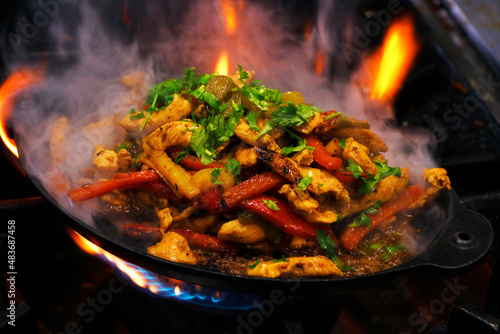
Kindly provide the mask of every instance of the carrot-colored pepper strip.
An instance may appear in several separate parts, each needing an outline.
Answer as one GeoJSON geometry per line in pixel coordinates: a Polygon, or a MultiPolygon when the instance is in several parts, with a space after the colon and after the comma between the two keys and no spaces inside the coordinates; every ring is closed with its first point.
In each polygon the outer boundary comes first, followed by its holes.
{"type": "MultiPolygon", "coordinates": [[[[209,168],[222,168],[226,165],[221,162],[215,162],[205,165],[201,161],[199,157],[189,154],[178,162],[185,167],[194,170],[199,170],[209,168]]],[[[175,146],[168,149],[173,158],[176,159],[180,153],[184,151],[184,148],[175,146]]]]}
{"type": "Polygon", "coordinates": [[[240,204],[242,208],[261,216],[267,220],[279,230],[291,235],[306,238],[316,239],[316,229],[321,229],[326,231],[338,245],[338,241],[335,235],[331,229],[324,225],[314,224],[309,223],[306,219],[294,212],[286,203],[268,195],[263,194],[244,201],[240,204]],[[263,200],[275,202],[279,210],[272,210],[263,200]]]}
{"type": "Polygon", "coordinates": [[[336,170],[334,175],[340,182],[345,183],[345,184],[350,183],[356,180],[351,172],[339,169],[337,170],[336,170]]]}
{"type": "Polygon", "coordinates": [[[203,209],[209,212],[210,214],[221,213],[225,210],[225,204],[223,208],[223,204],[221,196],[221,191],[218,187],[213,189],[209,190],[198,195],[195,199],[195,204],[198,209],[203,209]]]}
{"type": "Polygon", "coordinates": [[[358,246],[362,239],[378,225],[385,220],[402,210],[406,208],[423,197],[426,193],[425,187],[417,185],[410,185],[401,192],[395,199],[385,203],[380,207],[377,213],[372,215],[368,214],[367,215],[371,220],[371,227],[363,226],[347,227],[342,233],[340,237],[341,246],[348,251],[354,251],[358,246]]]}
{"type": "Polygon", "coordinates": [[[232,208],[242,201],[263,193],[266,191],[273,189],[282,185],[288,181],[285,178],[274,172],[266,172],[266,173],[255,175],[237,185],[222,194],[228,208],[232,208]]]}
{"type": "Polygon", "coordinates": [[[329,155],[324,146],[321,142],[316,136],[308,135],[303,138],[306,140],[308,146],[314,147],[313,156],[313,160],[321,166],[325,168],[330,171],[334,171],[342,166],[342,159],[329,155]]]}
{"type": "Polygon", "coordinates": [[[161,180],[160,176],[153,170],[146,170],[130,173],[120,173],[111,180],[101,181],[79,187],[71,191],[68,196],[72,202],[83,201],[103,195],[117,189],[124,187],[128,187],[144,183],[161,180]]]}
{"type": "Polygon", "coordinates": [[[187,240],[190,246],[194,246],[222,253],[227,253],[234,257],[238,251],[238,246],[234,244],[224,241],[218,239],[217,237],[206,234],[195,232],[187,228],[173,228],[168,231],[177,233],[185,237],[187,240]]]}
{"type": "Polygon", "coordinates": [[[179,202],[181,201],[176,195],[172,189],[162,180],[157,180],[159,181],[152,181],[152,182],[135,185],[132,187],[134,188],[146,191],[147,192],[155,193],[158,197],[163,198],[171,199],[175,202],[179,202]]]}
{"type": "Polygon", "coordinates": [[[143,238],[151,238],[156,240],[160,240],[161,239],[163,234],[160,232],[160,228],[158,227],[141,225],[133,224],[126,224],[121,229],[124,234],[132,237],[143,238]]]}

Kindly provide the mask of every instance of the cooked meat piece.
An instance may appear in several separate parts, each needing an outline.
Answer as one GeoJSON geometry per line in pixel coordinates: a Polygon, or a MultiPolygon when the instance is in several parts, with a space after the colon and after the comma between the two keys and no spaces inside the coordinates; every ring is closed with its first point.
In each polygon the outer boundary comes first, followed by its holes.
{"type": "Polygon", "coordinates": [[[101,146],[102,145],[97,145],[94,154],[93,162],[99,171],[107,172],[111,171],[115,171],[119,169],[118,161],[118,157],[116,152],[112,150],[108,150],[101,146]]]}
{"type": "Polygon", "coordinates": [[[127,171],[131,170],[132,166],[132,157],[130,153],[125,149],[120,149],[117,154],[118,164],[120,169],[124,171],[127,171]]]}
{"type": "Polygon", "coordinates": [[[240,219],[236,219],[231,221],[224,223],[219,230],[218,234],[218,238],[221,240],[234,242],[238,243],[249,244],[254,244],[258,242],[266,240],[266,236],[265,229],[259,223],[255,222],[246,222],[240,219]]]}
{"type": "Polygon", "coordinates": [[[298,168],[299,167],[296,162],[289,158],[281,154],[271,150],[262,149],[258,147],[254,147],[254,149],[258,155],[258,159],[267,164],[276,172],[292,182],[296,183],[300,182],[303,177],[301,173],[298,168]]]}
{"type": "Polygon", "coordinates": [[[343,217],[360,212],[368,208],[379,200],[383,203],[391,200],[395,198],[399,192],[406,188],[410,180],[411,174],[408,168],[401,168],[401,178],[393,175],[383,179],[374,188],[370,195],[363,195],[350,202],[342,208],[341,214],[343,217]]]}
{"type": "Polygon", "coordinates": [[[156,213],[158,214],[160,229],[161,233],[165,233],[172,224],[173,223],[173,219],[171,210],[168,207],[156,213]]]}
{"type": "Polygon", "coordinates": [[[297,212],[307,220],[312,223],[331,224],[336,222],[338,219],[338,215],[334,212],[329,210],[321,211],[315,210],[310,213],[304,212],[297,212]]]}
{"type": "Polygon", "coordinates": [[[314,112],[314,116],[313,116],[305,123],[299,126],[293,126],[294,129],[299,132],[304,134],[308,134],[312,132],[316,127],[320,126],[323,122],[323,118],[320,113],[316,112],[314,112]]]}
{"type": "Polygon", "coordinates": [[[345,160],[351,159],[358,165],[367,173],[374,175],[378,174],[378,170],[375,164],[373,163],[368,155],[369,149],[355,140],[351,137],[346,139],[346,143],[343,151],[342,156],[345,160]]]}
{"type": "Polygon", "coordinates": [[[388,148],[384,141],[380,138],[377,134],[370,130],[357,127],[346,127],[344,128],[336,129],[329,134],[333,136],[339,138],[345,138],[352,137],[358,142],[369,148],[369,151],[374,153],[383,152],[387,152],[388,148]]]}
{"type": "Polygon", "coordinates": [[[268,134],[264,134],[258,138],[259,132],[251,130],[249,124],[242,117],[235,129],[235,135],[248,145],[253,146],[261,146],[266,147],[273,141],[272,137],[268,134]]]}
{"type": "Polygon", "coordinates": [[[65,140],[67,131],[69,127],[68,122],[68,118],[62,117],[52,123],[50,131],[49,145],[50,149],[51,157],[52,162],[56,164],[64,161],[66,158],[65,150],[66,146],[65,140]]]}
{"type": "Polygon", "coordinates": [[[145,135],[149,134],[162,125],[168,123],[181,120],[183,118],[191,114],[192,108],[191,103],[187,100],[176,94],[175,93],[172,103],[158,112],[152,112],[143,130],[139,131],[145,119],[144,118],[136,119],[130,119],[130,116],[136,115],[142,112],[141,111],[131,115],[127,115],[121,120],[120,124],[127,132],[141,132],[141,134],[145,135]]]}
{"type": "Polygon", "coordinates": [[[171,261],[184,264],[192,265],[196,265],[198,261],[196,257],[190,248],[188,242],[186,238],[174,232],[166,232],[163,236],[160,242],[154,245],[147,248],[147,252],[152,255],[171,261]]]}
{"type": "Polygon", "coordinates": [[[150,134],[145,140],[148,145],[153,148],[157,150],[162,151],[169,147],[174,146],[178,146],[187,147],[190,143],[192,132],[188,129],[194,126],[193,122],[187,121],[175,121],[173,122],[167,123],[161,126],[150,134]]]}
{"type": "Polygon", "coordinates": [[[102,200],[106,203],[113,206],[122,206],[122,207],[126,206],[129,202],[130,201],[129,197],[125,194],[116,190],[101,196],[102,200]]]}
{"type": "Polygon", "coordinates": [[[309,185],[308,190],[314,193],[319,195],[329,193],[333,193],[337,199],[340,199],[344,201],[350,201],[349,193],[344,187],[342,183],[336,179],[332,173],[328,171],[320,169],[308,167],[299,167],[300,172],[303,178],[307,176],[311,177],[311,182],[309,185]]]}
{"type": "Polygon", "coordinates": [[[219,215],[205,215],[203,216],[195,217],[191,217],[187,216],[187,217],[179,221],[178,218],[180,216],[176,216],[174,220],[176,220],[175,227],[186,227],[193,231],[201,233],[205,233],[208,231],[219,222],[219,215]]]}
{"type": "Polygon", "coordinates": [[[343,276],[342,272],[331,260],[324,256],[319,255],[312,257],[295,257],[287,258],[287,261],[278,262],[268,261],[262,262],[258,264],[253,269],[248,268],[246,273],[250,276],[255,276],[272,278],[276,278],[280,277],[284,278],[303,277],[334,276],[343,276]]]}
{"type": "Polygon", "coordinates": [[[289,202],[298,210],[308,213],[311,213],[319,207],[318,201],[310,196],[309,192],[298,189],[296,185],[284,184],[279,191],[280,194],[284,194],[289,202]]]}
{"type": "Polygon", "coordinates": [[[312,164],[313,160],[313,153],[308,149],[304,149],[294,155],[291,159],[295,161],[298,165],[303,166],[308,166],[312,164]]]}
{"type": "Polygon", "coordinates": [[[427,195],[431,195],[444,188],[451,190],[451,183],[446,170],[442,168],[433,168],[431,169],[427,168],[423,171],[422,176],[425,181],[431,185],[427,190],[427,195]]]}
{"type": "Polygon", "coordinates": [[[253,166],[257,164],[258,160],[258,156],[256,152],[253,147],[244,146],[240,146],[235,153],[235,158],[240,164],[242,168],[252,167],[253,166]]]}
{"type": "Polygon", "coordinates": [[[318,246],[318,242],[314,239],[304,238],[293,236],[291,239],[290,244],[290,248],[295,249],[313,248],[317,246],[318,246]]]}

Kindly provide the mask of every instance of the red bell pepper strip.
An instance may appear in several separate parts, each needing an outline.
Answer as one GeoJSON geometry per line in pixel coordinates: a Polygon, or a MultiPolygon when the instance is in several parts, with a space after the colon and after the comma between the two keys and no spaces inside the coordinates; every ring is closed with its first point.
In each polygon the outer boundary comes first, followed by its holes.
{"type": "Polygon", "coordinates": [[[395,199],[385,203],[380,207],[377,213],[372,215],[368,214],[367,215],[371,220],[371,227],[363,226],[347,227],[342,233],[340,237],[341,246],[348,251],[354,251],[365,236],[375,228],[380,223],[424,197],[426,193],[425,187],[417,185],[410,185],[401,192],[395,199]]]}
{"type": "MultiPolygon", "coordinates": [[[[189,168],[193,170],[199,170],[209,168],[224,168],[225,164],[221,162],[215,162],[205,165],[201,161],[199,157],[189,154],[178,162],[183,166],[189,168]]],[[[176,159],[180,153],[184,151],[184,148],[177,146],[175,146],[168,149],[173,158],[176,159]]]]}
{"type": "Polygon", "coordinates": [[[134,224],[127,224],[123,226],[122,227],[122,233],[129,236],[133,237],[142,238],[146,237],[147,238],[151,238],[157,240],[161,239],[163,234],[160,232],[160,228],[159,227],[149,226],[134,224]]]}
{"type": "Polygon", "coordinates": [[[223,241],[218,239],[217,237],[206,234],[195,232],[187,228],[173,228],[168,230],[177,233],[185,237],[187,240],[190,246],[198,247],[221,253],[227,253],[235,257],[238,251],[238,246],[229,242],[223,241]]]}
{"type": "Polygon", "coordinates": [[[161,177],[153,170],[145,170],[131,173],[117,173],[113,179],[104,181],[100,181],[90,184],[84,185],[71,191],[68,196],[72,202],[83,201],[103,195],[117,189],[123,188],[154,181],[160,181],[161,177]]]}
{"type": "Polygon", "coordinates": [[[338,241],[334,233],[328,225],[318,224],[311,224],[304,218],[293,211],[286,203],[268,195],[263,194],[244,201],[241,203],[241,207],[244,209],[261,216],[267,220],[279,230],[291,235],[303,238],[311,238],[316,240],[316,229],[326,230],[338,246],[338,241]],[[274,210],[268,207],[264,200],[274,201],[279,209],[280,210],[274,210]]]}
{"type": "Polygon", "coordinates": [[[176,195],[172,189],[162,180],[157,180],[159,181],[154,181],[133,186],[133,188],[143,190],[147,192],[155,193],[158,197],[172,200],[177,203],[180,203],[181,201],[176,195]]]}
{"type": "Polygon", "coordinates": [[[324,146],[318,138],[311,135],[307,135],[303,137],[306,141],[308,146],[314,147],[313,156],[313,160],[321,166],[325,168],[330,171],[336,170],[342,166],[342,159],[335,157],[331,156],[326,150],[324,146]]]}
{"type": "Polygon", "coordinates": [[[210,214],[221,213],[225,211],[225,205],[222,200],[221,196],[221,192],[220,188],[215,188],[199,194],[195,199],[195,206],[199,209],[203,209],[209,212],[210,214]]]}
{"type": "Polygon", "coordinates": [[[341,182],[346,184],[355,181],[356,179],[351,172],[339,169],[337,170],[336,170],[334,174],[335,178],[339,180],[341,182]]]}
{"type": "Polygon", "coordinates": [[[287,179],[274,172],[266,172],[266,173],[255,175],[237,185],[225,192],[222,195],[227,206],[231,208],[235,206],[242,201],[263,193],[267,191],[280,186],[286,183],[287,179]]]}

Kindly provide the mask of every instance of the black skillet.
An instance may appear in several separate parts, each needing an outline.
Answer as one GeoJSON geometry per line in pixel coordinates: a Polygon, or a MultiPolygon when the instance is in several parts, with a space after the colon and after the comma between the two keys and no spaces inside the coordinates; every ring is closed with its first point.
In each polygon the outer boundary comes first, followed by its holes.
{"type": "MultiPolygon", "coordinates": [[[[86,238],[107,251],[127,261],[154,272],[176,279],[215,288],[253,293],[272,292],[275,288],[292,295],[300,295],[319,292],[328,294],[339,293],[370,287],[381,279],[393,274],[419,270],[426,270],[445,275],[454,275],[468,270],[482,259],[487,253],[493,241],[493,231],[490,222],[482,216],[462,206],[454,192],[445,190],[441,191],[430,206],[426,207],[413,222],[420,230],[418,237],[418,246],[421,250],[413,257],[400,265],[387,270],[361,276],[340,278],[273,279],[227,274],[172,262],[147,254],[145,250],[123,240],[117,230],[102,228],[89,226],[72,213],[62,209],[55,199],[45,188],[37,177],[33,176],[28,169],[27,174],[38,189],[55,210],[70,227],[86,238]]],[[[21,162],[25,168],[30,157],[24,156],[21,150],[21,162]]]]}

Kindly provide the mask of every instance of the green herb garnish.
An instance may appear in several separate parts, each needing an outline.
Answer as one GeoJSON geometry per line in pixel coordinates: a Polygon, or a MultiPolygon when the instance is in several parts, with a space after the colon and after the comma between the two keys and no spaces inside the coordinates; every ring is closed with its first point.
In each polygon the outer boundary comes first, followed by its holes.
{"type": "Polygon", "coordinates": [[[353,227],[362,226],[371,227],[371,219],[366,215],[368,214],[372,215],[377,213],[380,206],[382,202],[379,200],[376,202],[371,206],[355,217],[353,223],[349,224],[349,227],[353,227]]]}
{"type": "Polygon", "coordinates": [[[241,170],[241,166],[239,162],[235,159],[228,159],[228,160],[225,164],[225,168],[235,177],[236,177],[240,174],[241,170]]]}
{"type": "Polygon", "coordinates": [[[334,240],[333,240],[332,236],[328,234],[326,230],[316,229],[316,237],[320,247],[326,251],[328,257],[343,271],[349,271],[354,269],[348,266],[347,266],[338,258],[337,254],[337,250],[338,246],[334,240]]]}
{"type": "Polygon", "coordinates": [[[252,269],[256,268],[259,263],[261,263],[261,260],[257,260],[255,263],[248,265],[248,268],[252,269]]]}
{"type": "Polygon", "coordinates": [[[218,180],[219,177],[221,173],[221,169],[220,168],[216,168],[210,173],[211,177],[211,182],[214,184],[223,184],[222,182],[218,180]]]}
{"type": "Polygon", "coordinates": [[[277,204],[277,201],[263,199],[263,201],[267,206],[269,208],[272,210],[276,211],[280,210],[280,209],[277,204]]]}
{"type": "Polygon", "coordinates": [[[309,171],[307,175],[299,181],[298,185],[298,189],[304,191],[308,188],[307,187],[311,184],[312,181],[312,178],[311,178],[313,175],[311,171],[309,171]]]}
{"type": "Polygon", "coordinates": [[[340,148],[343,149],[345,148],[346,142],[346,138],[340,138],[338,143],[340,148]]]}
{"type": "Polygon", "coordinates": [[[284,256],[286,255],[281,255],[283,256],[279,259],[273,259],[272,262],[275,263],[284,262],[288,262],[289,260],[284,256]]]}

